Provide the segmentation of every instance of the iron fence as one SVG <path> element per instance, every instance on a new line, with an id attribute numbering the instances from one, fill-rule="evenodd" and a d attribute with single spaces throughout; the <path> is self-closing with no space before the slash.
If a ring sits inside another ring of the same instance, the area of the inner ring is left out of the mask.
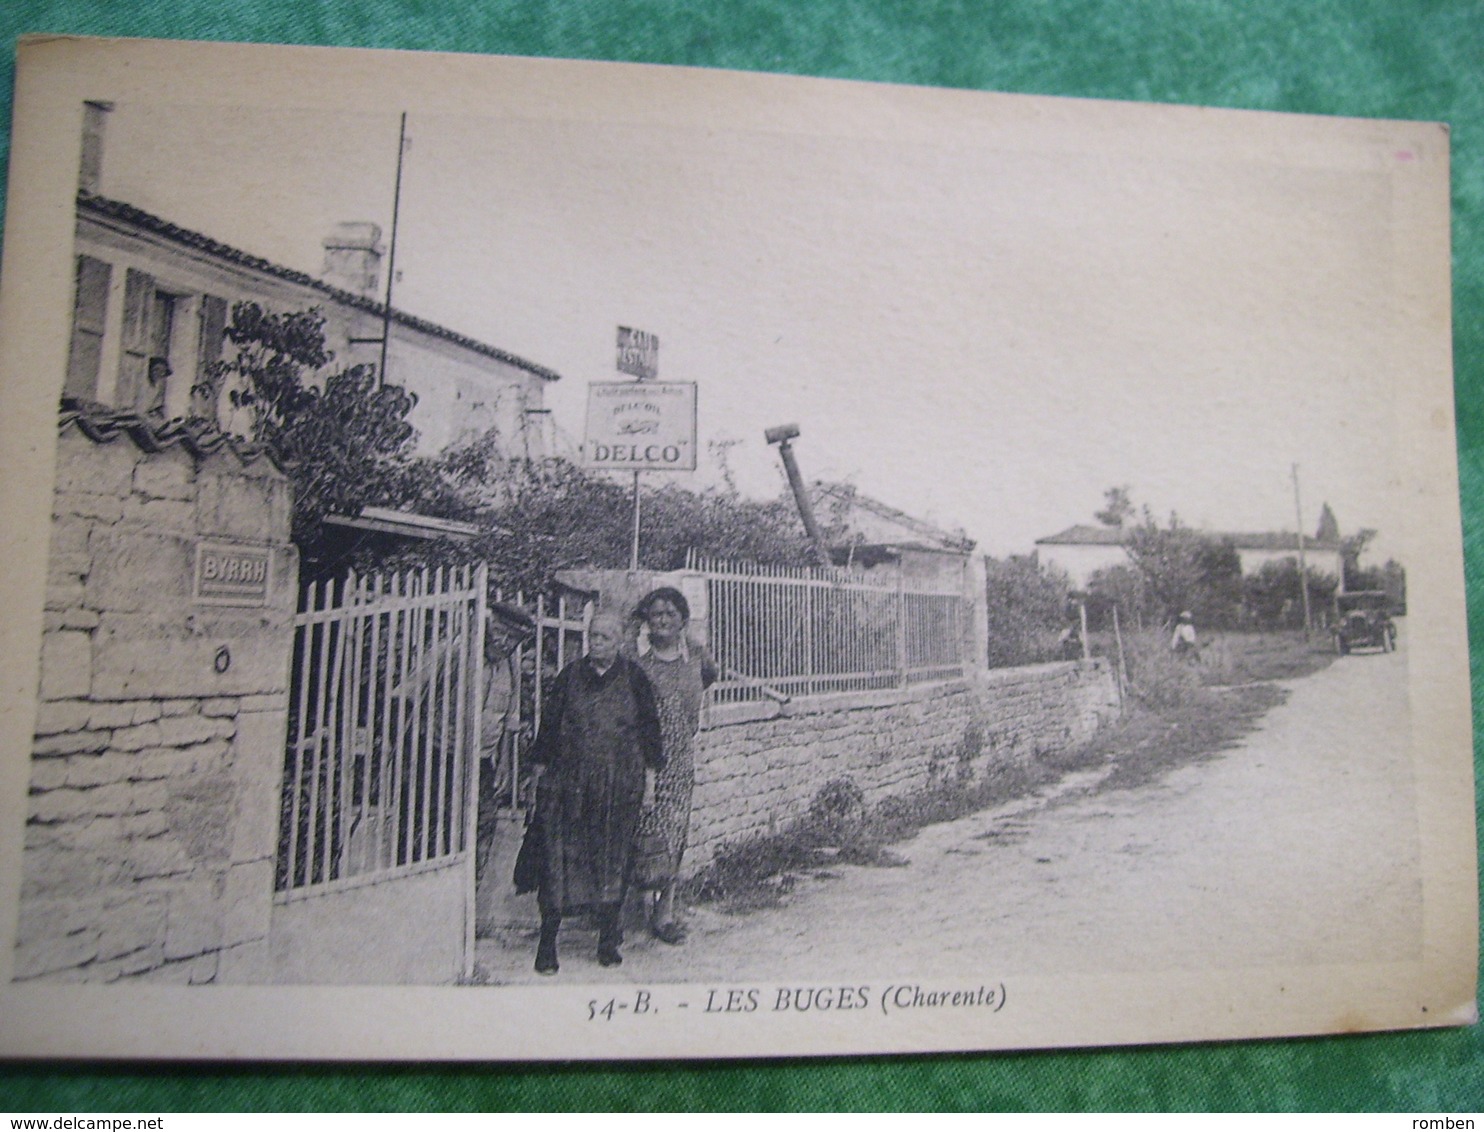
<path id="1" fill-rule="evenodd" d="M 924 588 L 901 577 L 874 577 L 844 569 L 792 568 L 720 561 L 692 554 L 687 567 L 705 575 L 708 599 L 707 645 L 723 673 L 713 690 L 713 703 L 722 704 L 804 695 L 891 688 L 963 676 L 966 666 L 964 632 L 968 617 L 963 593 Z"/>

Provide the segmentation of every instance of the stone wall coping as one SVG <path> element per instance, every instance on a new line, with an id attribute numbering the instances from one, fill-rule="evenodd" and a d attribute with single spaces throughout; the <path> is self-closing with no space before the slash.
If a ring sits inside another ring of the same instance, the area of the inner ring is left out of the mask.
<path id="1" fill-rule="evenodd" d="M 982 686 L 990 688 L 1042 679 L 1049 673 L 1073 673 L 1085 669 L 1096 672 L 1105 669 L 1110 662 L 1104 657 L 1094 657 L 1084 660 L 1055 661 L 1023 666 L 990 668 L 976 671 L 975 678 Z"/>
<path id="2" fill-rule="evenodd" d="M 1108 658 L 1096 657 L 1085 660 L 1059 661 L 1007 668 L 975 669 L 965 677 L 915 684 L 903 687 L 796 697 L 784 704 L 769 700 L 708 706 L 703 722 L 703 730 L 769 720 L 835 712 L 888 707 L 936 698 L 944 691 L 968 690 L 974 687 L 989 689 L 1044 680 L 1048 674 L 1073 674 L 1084 669 L 1096 672 L 1108 667 Z"/>
<path id="3" fill-rule="evenodd" d="M 832 693 L 796 697 L 783 704 L 771 700 L 709 706 L 702 730 L 714 730 L 718 728 L 752 722 L 846 711 L 877 709 L 938 699 L 943 695 L 971 689 L 971 679 L 955 678 L 949 680 L 929 682 L 894 688 Z"/>

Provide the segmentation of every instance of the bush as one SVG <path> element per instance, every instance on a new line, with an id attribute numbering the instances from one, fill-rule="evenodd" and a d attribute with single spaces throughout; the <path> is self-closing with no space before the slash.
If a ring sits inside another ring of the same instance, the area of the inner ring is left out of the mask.
<path id="1" fill-rule="evenodd" d="M 1131 692 L 1135 700 L 1147 707 L 1157 710 L 1194 704 L 1211 694 L 1203 688 L 1200 662 L 1176 656 L 1171 649 L 1168 635 L 1162 630 L 1147 630 L 1124 634 L 1125 658 Z"/>
<path id="2" fill-rule="evenodd" d="M 849 778 L 830 781 L 819 791 L 811 805 L 807 821 L 808 838 L 816 846 L 845 846 L 860 838 L 866 814 L 865 799 L 862 790 Z"/>
<path id="3" fill-rule="evenodd" d="M 988 626 L 988 663 L 990 667 L 1005 667 L 1059 660 L 1058 633 L 1066 625 L 1070 583 L 1064 574 L 1054 568 L 1040 566 L 1034 556 L 1012 556 L 1002 560 L 986 558 L 986 606 Z"/>

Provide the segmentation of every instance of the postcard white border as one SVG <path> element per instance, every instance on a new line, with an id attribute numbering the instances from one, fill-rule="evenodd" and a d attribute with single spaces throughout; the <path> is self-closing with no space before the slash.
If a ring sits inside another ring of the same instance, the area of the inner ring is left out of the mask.
<path id="1" fill-rule="evenodd" d="M 295 48 L 38 38 L 23 43 L 17 75 L 0 332 L 0 433 L 7 472 L 0 485 L 8 527 L 8 569 L 1 574 L 0 682 L 5 698 L 0 796 L 0 939 L 14 939 L 56 430 L 55 404 L 68 346 L 57 314 L 68 306 L 78 127 L 82 99 L 142 93 L 177 101 L 253 98 L 265 106 L 352 110 L 394 107 L 444 114 L 485 113 L 495 100 L 512 116 L 676 124 L 699 129 L 828 130 L 887 141 L 906 128 L 939 142 L 990 118 L 1031 145 L 1088 150 L 1137 142 L 1254 160 L 1358 166 L 1405 147 L 1422 159 L 1387 166 L 1396 216 L 1396 287 L 1413 333 L 1394 345 L 1409 357 L 1414 380 L 1397 391 L 1396 426 L 1413 507 L 1403 543 L 1409 578 L 1409 665 L 1424 897 L 1423 954 L 1419 963 L 1025 979 L 987 967 L 984 980 L 1004 983 L 1009 1002 L 998 1014 L 946 1010 L 800 1016 L 765 1010 L 725 1018 L 681 1012 L 671 999 L 715 988 L 668 985 L 647 989 L 666 998 L 661 1016 L 596 1025 L 586 1018 L 589 1001 L 636 987 L 168 987 L 10 984 L 11 948 L 0 946 L 0 1056 L 325 1059 L 494 1059 L 738 1057 L 881 1053 L 1209 1040 L 1458 1024 L 1474 1020 L 1477 929 L 1470 701 L 1450 355 L 1447 136 L 1442 126 L 1004 96 L 657 67 Z M 919 973 L 861 970 L 839 980 L 876 986 L 934 980 Z"/>

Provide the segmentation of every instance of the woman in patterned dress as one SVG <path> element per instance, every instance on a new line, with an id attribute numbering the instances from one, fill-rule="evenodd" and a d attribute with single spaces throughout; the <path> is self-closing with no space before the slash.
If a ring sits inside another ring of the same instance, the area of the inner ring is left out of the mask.
<path id="1" fill-rule="evenodd" d="M 666 944 L 680 944 L 685 938 L 685 928 L 675 917 L 676 884 L 687 838 L 695 773 L 694 754 L 704 690 L 717 679 L 718 670 L 702 646 L 686 637 L 690 611 L 686 598 L 673 587 L 661 587 L 643 597 L 634 614 L 643 624 L 638 661 L 656 692 L 665 765 L 656 777 L 654 805 L 641 817 L 640 836 L 661 832 L 669 852 L 668 879 L 654 895 L 650 916 L 651 933 Z"/>

